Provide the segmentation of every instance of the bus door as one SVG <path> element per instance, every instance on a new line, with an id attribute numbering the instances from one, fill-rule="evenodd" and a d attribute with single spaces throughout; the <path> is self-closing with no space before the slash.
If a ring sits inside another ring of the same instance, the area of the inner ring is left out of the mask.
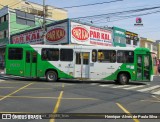
<path id="1" fill-rule="evenodd" d="M 150 70 L 151 68 L 150 69 L 151 66 L 149 62 L 150 62 L 150 58 L 149 55 L 137 55 L 137 80 L 150 80 Z"/>
<path id="2" fill-rule="evenodd" d="M 74 74 L 76 78 L 89 78 L 89 67 L 90 57 L 90 53 L 88 52 L 75 52 L 75 67 Z"/>
<path id="3" fill-rule="evenodd" d="M 37 75 L 37 53 L 38 52 L 34 51 L 27 50 L 26 53 L 25 68 L 25 76 L 32 77 L 36 77 Z"/>

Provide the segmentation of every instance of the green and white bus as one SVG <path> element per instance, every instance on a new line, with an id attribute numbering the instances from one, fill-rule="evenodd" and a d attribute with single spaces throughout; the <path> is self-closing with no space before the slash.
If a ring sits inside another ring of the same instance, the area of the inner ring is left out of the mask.
<path id="1" fill-rule="evenodd" d="M 5 71 L 7 75 L 12 75 L 25 77 L 38 78 L 45 77 L 47 81 L 56 81 L 59 79 L 76 79 L 99 80 L 113 80 L 121 84 L 126 84 L 130 81 L 153 81 L 153 70 L 151 53 L 149 49 L 145 48 L 120 47 L 115 47 L 93 46 L 71 45 L 39 45 L 17 44 L 11 44 L 6 46 L 5 61 Z"/>

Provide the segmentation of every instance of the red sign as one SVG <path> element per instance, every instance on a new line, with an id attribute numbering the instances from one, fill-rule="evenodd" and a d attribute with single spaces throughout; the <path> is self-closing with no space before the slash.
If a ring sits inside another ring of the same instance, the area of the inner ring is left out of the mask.
<path id="1" fill-rule="evenodd" d="M 55 42 L 60 40 L 64 38 L 65 36 L 65 30 L 62 28 L 55 28 L 47 32 L 46 37 L 47 40 L 51 42 Z"/>
<path id="2" fill-rule="evenodd" d="M 81 41 L 82 42 L 87 41 L 88 37 L 89 39 L 89 34 L 86 28 L 79 26 L 75 27 L 72 29 L 72 36 L 78 40 L 76 41 Z"/>
<path id="3" fill-rule="evenodd" d="M 71 42 L 76 44 L 91 45 L 95 45 L 108 46 L 112 46 L 112 41 L 113 43 L 112 36 L 112 31 L 108 29 L 105 29 L 91 26 L 87 25 L 79 24 L 81 23 L 72 22 L 71 25 Z"/>
<path id="4" fill-rule="evenodd" d="M 13 36 L 11 42 L 13 44 L 18 44 L 16 43 L 22 44 L 28 43 L 32 44 L 30 43 L 35 44 L 42 43 L 43 39 L 42 41 L 43 38 L 41 36 L 42 31 L 40 28 L 39 30 L 35 30 L 33 31 L 27 32 L 23 34 Z"/>

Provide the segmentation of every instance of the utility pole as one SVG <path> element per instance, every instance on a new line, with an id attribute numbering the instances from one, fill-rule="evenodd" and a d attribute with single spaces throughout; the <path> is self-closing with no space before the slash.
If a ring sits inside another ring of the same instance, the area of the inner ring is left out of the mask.
<path id="1" fill-rule="evenodd" d="M 43 0 L 43 39 L 45 45 L 46 43 L 46 9 L 45 0 Z"/>

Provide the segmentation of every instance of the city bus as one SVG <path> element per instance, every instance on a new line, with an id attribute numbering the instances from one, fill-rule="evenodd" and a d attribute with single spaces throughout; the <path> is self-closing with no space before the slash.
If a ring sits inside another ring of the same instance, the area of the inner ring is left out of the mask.
<path id="1" fill-rule="evenodd" d="M 120 84 L 126 84 L 130 81 L 153 81 L 153 71 L 152 58 L 150 50 L 146 48 L 142 48 L 138 47 L 139 48 L 125 47 L 115 47 L 95 46 L 73 45 L 39 45 L 17 44 L 11 44 L 6 46 L 5 59 L 5 71 L 7 75 L 11 75 L 24 77 L 37 78 L 45 77 L 47 81 L 57 81 L 60 79 L 67 79 L 90 80 L 92 81 L 97 80 L 111 80 L 115 81 Z"/>

